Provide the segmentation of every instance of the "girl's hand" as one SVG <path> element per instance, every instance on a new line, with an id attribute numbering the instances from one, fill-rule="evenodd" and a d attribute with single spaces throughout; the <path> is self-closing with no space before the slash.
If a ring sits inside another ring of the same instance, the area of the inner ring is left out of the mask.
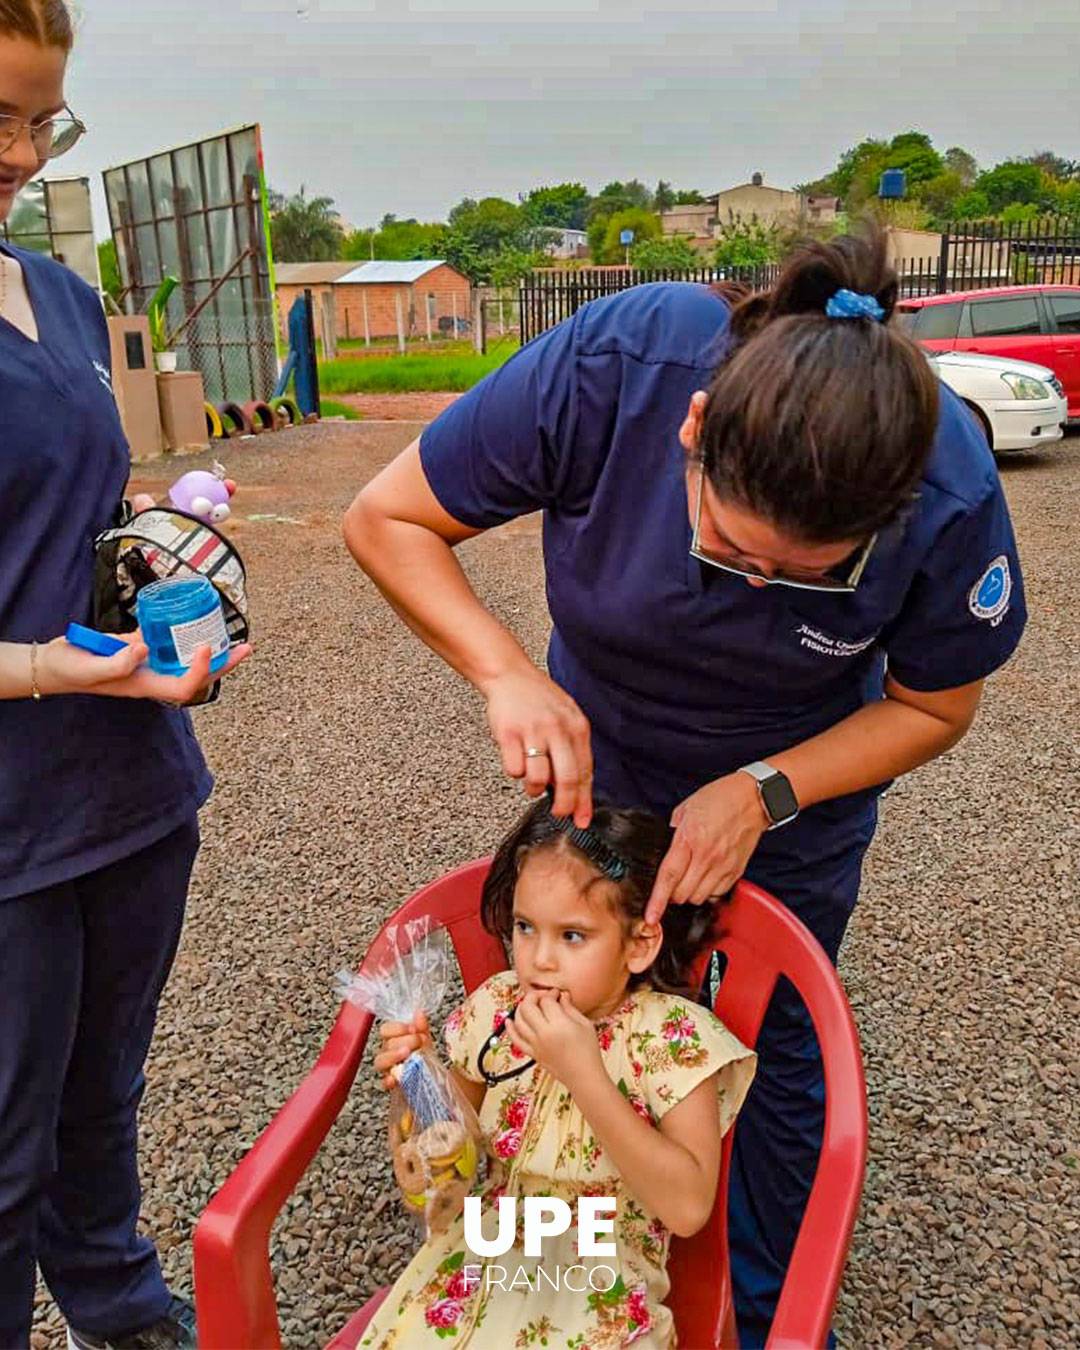
<path id="1" fill-rule="evenodd" d="M 38 686 L 43 695 L 80 694 L 153 700 L 181 705 L 192 702 L 216 679 L 228 674 L 251 655 L 251 644 L 240 644 L 232 648 L 226 666 L 214 676 L 210 674 L 211 652 L 208 646 L 199 647 L 189 670 L 182 676 L 175 677 L 157 674 L 144 664 L 149 652 L 138 631 L 118 635 L 128 646 L 111 657 L 102 657 L 76 647 L 61 637 L 39 647 L 37 657 Z"/>
<path id="2" fill-rule="evenodd" d="M 576 1009 L 567 992 L 528 993 L 517 1006 L 514 1017 L 506 1023 L 507 1033 L 512 1043 L 572 1091 L 572 1081 L 604 1069 L 594 1024 Z"/>
<path id="3" fill-rule="evenodd" d="M 683 801 L 673 812 L 670 820 L 676 831 L 671 845 L 659 869 L 645 914 L 645 923 L 658 924 L 669 902 L 699 904 L 726 893 L 743 874 L 753 852 L 770 823 L 761 802 L 755 782 L 749 775 L 737 772 L 710 783 Z"/>
<path id="4" fill-rule="evenodd" d="M 386 1023 L 379 1026 L 379 1034 L 383 1047 L 373 1060 L 376 1072 L 383 1075 L 381 1086 L 388 1090 L 396 1086 L 398 1082 L 389 1071 L 395 1065 L 402 1062 L 415 1051 L 421 1049 L 433 1050 L 433 1043 L 427 1014 L 419 1011 L 410 1024 Z"/>
<path id="5" fill-rule="evenodd" d="M 591 821 L 593 764 L 589 723 L 575 701 L 546 675 L 531 667 L 497 677 L 484 687 L 489 724 L 507 776 L 525 780 L 526 794 L 538 798 L 550 782 L 554 787 L 553 814 L 574 817 L 575 824 L 584 829 Z M 544 752 L 538 755 L 526 756 L 528 748 Z"/>

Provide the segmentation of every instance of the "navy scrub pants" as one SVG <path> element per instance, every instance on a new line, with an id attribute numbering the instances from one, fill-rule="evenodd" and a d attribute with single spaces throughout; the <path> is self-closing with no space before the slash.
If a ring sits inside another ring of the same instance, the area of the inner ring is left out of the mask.
<path id="1" fill-rule="evenodd" d="M 195 814 L 181 828 L 136 854 L 68 882 L 0 902 L 0 1350 L 24 1350 L 29 1343 L 36 1262 L 70 1326 L 101 1337 L 150 1324 L 166 1312 L 170 1299 L 152 1243 L 136 1231 L 141 1196 L 137 1165 L 136 1114 L 144 1088 L 143 1066 L 152 1036 L 157 1008 L 179 941 L 190 874 L 199 846 Z"/>

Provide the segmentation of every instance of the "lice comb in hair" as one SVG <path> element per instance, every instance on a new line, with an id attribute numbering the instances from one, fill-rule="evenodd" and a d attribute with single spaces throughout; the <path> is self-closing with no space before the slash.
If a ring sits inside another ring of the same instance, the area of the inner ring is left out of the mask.
<path id="1" fill-rule="evenodd" d="M 573 818 L 569 816 L 560 817 L 551 814 L 552 821 L 557 830 L 568 838 L 575 848 L 585 855 L 598 870 L 611 881 L 617 883 L 624 880 L 629 869 L 626 859 L 612 848 L 589 827 L 581 828 L 574 825 Z M 553 794 L 550 786 L 547 791 L 547 805 L 550 814 L 553 800 Z"/>

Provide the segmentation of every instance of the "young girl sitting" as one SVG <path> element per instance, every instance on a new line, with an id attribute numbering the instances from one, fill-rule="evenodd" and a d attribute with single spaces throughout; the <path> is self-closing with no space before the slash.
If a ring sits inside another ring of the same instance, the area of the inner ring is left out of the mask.
<path id="1" fill-rule="evenodd" d="M 551 814 L 546 799 L 532 807 L 499 847 L 482 895 L 482 922 L 512 948 L 513 970 L 489 978 L 446 1021 L 445 1036 L 457 1082 L 478 1112 L 487 1145 L 489 1171 L 481 1192 L 484 1239 L 497 1236 L 499 1196 L 518 1196 L 516 1244 L 501 1256 L 484 1258 L 468 1249 L 461 1216 L 420 1248 L 365 1331 L 362 1350 L 416 1350 L 446 1342 L 472 1350 L 543 1346 L 589 1350 L 636 1345 L 641 1350 L 668 1350 L 676 1344 L 672 1315 L 664 1305 L 669 1234 L 692 1236 L 708 1222 L 716 1196 L 722 1136 L 732 1124 L 753 1077 L 756 1057 L 685 989 L 693 958 L 708 944 L 716 911 L 704 906 L 669 906 L 661 930 L 644 924 L 644 909 L 671 835 L 667 824 L 649 814 L 598 807 L 587 831 Z M 543 1239 L 541 1258 L 524 1254 L 523 1197 L 560 1197 L 574 1216 L 568 1232 Z M 615 1243 L 616 1256 L 579 1255 L 576 1202 L 582 1197 L 615 1197 L 614 1230 L 596 1240 Z M 431 1038 L 422 1014 L 410 1026 L 385 1023 L 376 1068 L 391 1086 L 390 1068 Z"/>

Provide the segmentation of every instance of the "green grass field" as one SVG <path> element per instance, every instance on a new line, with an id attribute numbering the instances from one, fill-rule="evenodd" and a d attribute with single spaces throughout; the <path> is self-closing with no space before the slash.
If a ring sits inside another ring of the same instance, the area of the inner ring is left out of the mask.
<path id="1" fill-rule="evenodd" d="M 347 357 L 319 364 L 320 391 L 324 394 L 378 393 L 423 391 L 460 392 L 470 389 L 489 373 L 503 364 L 517 349 L 516 341 L 505 340 L 494 344 L 484 356 L 467 351 L 449 355 L 423 353 L 381 357 L 369 360 Z"/>
<path id="2" fill-rule="evenodd" d="M 344 417 L 347 421 L 361 420 L 361 414 L 349 405 L 320 397 L 320 409 L 322 418 L 335 417 Z"/>

